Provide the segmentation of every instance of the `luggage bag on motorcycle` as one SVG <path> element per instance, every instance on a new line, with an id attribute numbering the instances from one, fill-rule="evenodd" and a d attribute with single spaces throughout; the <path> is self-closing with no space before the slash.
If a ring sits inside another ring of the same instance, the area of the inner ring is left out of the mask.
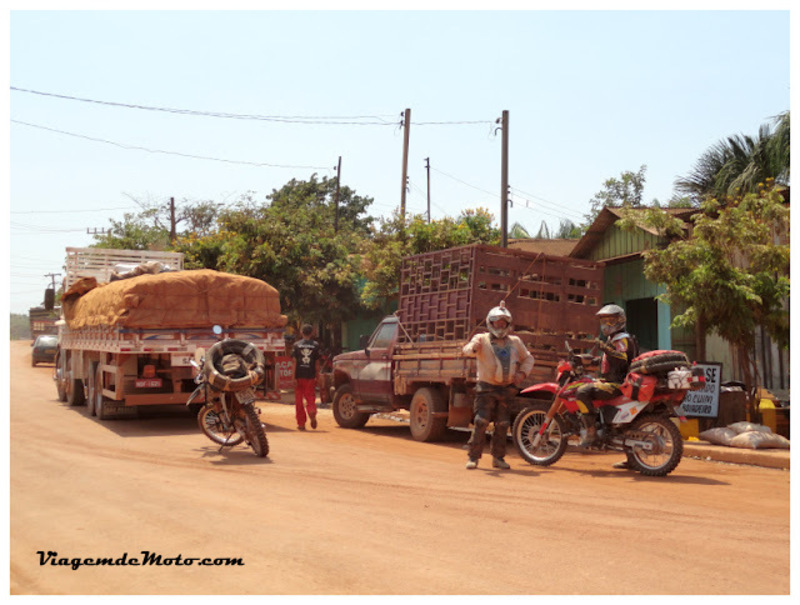
<path id="1" fill-rule="evenodd" d="M 630 372 L 623 383 L 620 388 L 624 396 L 632 400 L 641 401 L 648 401 L 653 397 L 658 381 L 657 377 L 653 375 L 647 375 L 634 372 Z"/>

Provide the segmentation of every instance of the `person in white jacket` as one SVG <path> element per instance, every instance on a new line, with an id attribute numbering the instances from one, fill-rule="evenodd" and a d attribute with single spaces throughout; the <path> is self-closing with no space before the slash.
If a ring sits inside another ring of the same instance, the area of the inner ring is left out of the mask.
<path id="1" fill-rule="evenodd" d="M 463 348 L 464 355 L 476 354 L 477 364 L 477 381 L 474 405 L 474 426 L 469 442 L 467 469 L 476 469 L 484 448 L 486 431 L 490 422 L 494 422 L 494 433 L 491 444 L 494 468 L 505 469 L 511 468 L 504 459 L 506 451 L 506 437 L 510 421 L 509 405 L 518 391 L 518 387 L 530 373 L 534 365 L 534 358 L 519 337 L 510 334 L 513 318 L 502 302 L 487 313 L 486 323 L 489 333 L 476 334 Z"/>

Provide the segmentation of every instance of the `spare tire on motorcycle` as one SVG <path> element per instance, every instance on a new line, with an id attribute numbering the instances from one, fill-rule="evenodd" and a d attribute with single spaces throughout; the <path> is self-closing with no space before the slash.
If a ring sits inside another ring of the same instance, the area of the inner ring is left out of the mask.
<path id="1" fill-rule="evenodd" d="M 635 358 L 631 363 L 629 371 L 634 373 L 651 375 L 655 374 L 664 375 L 677 368 L 689 368 L 691 365 L 686 354 L 680 351 L 670 350 L 656 350 L 642 354 Z"/>
<path id="2" fill-rule="evenodd" d="M 251 343 L 236 339 L 227 339 L 216 343 L 206 352 L 203 368 L 208 383 L 218 390 L 233 392 L 244 390 L 260 383 L 265 373 L 264 357 L 261 351 Z"/>

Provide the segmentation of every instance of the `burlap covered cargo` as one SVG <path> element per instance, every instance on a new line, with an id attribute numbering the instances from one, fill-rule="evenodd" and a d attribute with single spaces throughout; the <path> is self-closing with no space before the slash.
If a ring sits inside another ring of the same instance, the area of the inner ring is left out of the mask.
<path id="1" fill-rule="evenodd" d="M 94 326 L 116 326 L 126 328 L 165 328 L 180 329 L 211 326 L 217 324 L 227 328 L 245 327 L 283 328 L 288 319 L 280 313 L 279 293 L 275 288 L 258 279 L 203 269 L 169 272 L 152 275 L 144 275 L 100 285 L 92 278 L 79 279 L 65 294 L 62 301 L 64 316 L 70 329 L 79 329 Z"/>

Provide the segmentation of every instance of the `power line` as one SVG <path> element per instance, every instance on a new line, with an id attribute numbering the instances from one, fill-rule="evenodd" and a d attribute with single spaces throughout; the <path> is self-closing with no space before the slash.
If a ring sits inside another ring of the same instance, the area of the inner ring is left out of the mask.
<path id="1" fill-rule="evenodd" d="M 171 113 L 175 114 L 245 120 L 254 120 L 304 124 L 363 125 L 396 126 L 398 121 L 388 121 L 379 116 L 289 116 L 246 114 L 241 114 L 162 107 L 149 106 L 91 99 L 20 88 L 12 86 L 10 90 L 68 100 L 133 109 Z M 371 120 L 366 122 L 358 120 Z"/>
<path id="2" fill-rule="evenodd" d="M 129 145 L 107 140 L 88 136 L 21 121 L 12 119 L 11 122 L 56 133 L 96 142 L 112 145 L 128 150 L 134 150 L 171 155 L 193 159 L 199 159 L 233 164 L 246 165 L 258 167 L 284 168 L 295 169 L 329 170 L 329 167 L 319 166 L 288 165 L 225 159 L 156 149 L 152 149 L 139 146 Z"/>
<path id="3" fill-rule="evenodd" d="M 11 211 L 10 214 L 49 214 L 72 213 L 95 212 L 121 210 L 135 210 L 135 208 L 127 206 L 129 207 L 98 208 L 90 209 L 51 210 L 21 211 Z"/>
<path id="4" fill-rule="evenodd" d="M 174 114 L 231 119 L 267 121 L 275 122 L 317 125 L 391 126 L 398 126 L 399 122 L 395 120 L 388 120 L 383 116 L 377 115 L 335 116 L 294 116 L 243 114 L 164 107 L 150 106 L 92 99 L 22 88 L 11 86 L 12 91 L 20 92 L 80 102 L 132 109 L 170 113 Z M 433 121 L 411 122 L 414 126 L 445 125 L 474 125 L 478 124 L 489 125 L 494 123 L 490 120 L 456 120 L 452 121 Z"/>

